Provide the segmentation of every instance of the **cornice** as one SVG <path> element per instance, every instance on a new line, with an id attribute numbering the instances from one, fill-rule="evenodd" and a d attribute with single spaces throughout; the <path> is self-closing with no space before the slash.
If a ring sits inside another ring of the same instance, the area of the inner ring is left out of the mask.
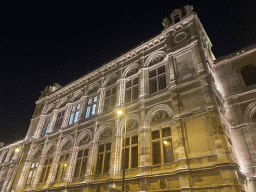
<path id="1" fill-rule="evenodd" d="M 214 64 L 212 64 L 212 68 L 216 70 L 217 69 L 223 65 L 231 61 L 247 55 L 248 54 L 252 53 L 252 52 L 256 51 L 256 44 L 253 44 L 253 45 L 243 48 L 228 55 L 224 56 L 223 56 L 219 58 L 214 61 Z"/>

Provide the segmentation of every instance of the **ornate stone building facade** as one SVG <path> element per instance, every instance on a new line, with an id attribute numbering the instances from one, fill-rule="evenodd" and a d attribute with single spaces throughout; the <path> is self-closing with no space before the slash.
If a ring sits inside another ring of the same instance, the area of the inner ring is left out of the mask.
<path id="1" fill-rule="evenodd" d="M 124 159 L 126 171 L 125 191 L 189 191 L 193 192 L 234 191 L 256 191 L 255 184 L 255 172 L 254 168 L 256 161 L 255 150 L 256 92 L 256 52 L 255 47 L 249 47 L 236 53 L 216 60 L 211 50 L 212 45 L 191 5 L 183 8 L 175 10 L 170 17 L 163 20 L 164 29 L 162 33 L 130 51 L 64 87 L 54 84 L 45 89 L 36 103 L 36 107 L 26 136 L 23 141 L 0 148 L 0 179 L 2 192 L 10 190 L 19 191 L 102 191 L 121 190 L 123 168 L 122 163 Z M 125 116 L 115 114 L 118 107 L 126 109 L 127 124 L 127 134 L 125 147 L 122 140 L 125 124 Z M 16 155 L 16 164 L 10 162 L 13 146 L 20 146 L 23 151 Z M 10 170 L 6 176 L 8 165 Z M 125 157 L 121 154 L 125 151 Z"/>

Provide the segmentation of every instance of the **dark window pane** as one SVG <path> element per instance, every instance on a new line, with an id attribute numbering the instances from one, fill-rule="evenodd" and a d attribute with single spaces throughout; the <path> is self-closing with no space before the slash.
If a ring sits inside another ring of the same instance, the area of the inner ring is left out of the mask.
<path id="1" fill-rule="evenodd" d="M 41 176 L 39 182 L 40 183 L 42 183 L 44 179 L 46 168 L 45 166 L 42 171 Z"/>
<path id="2" fill-rule="evenodd" d="M 84 176 L 86 172 L 87 158 L 83 158 L 81 170 L 80 176 Z"/>
<path id="3" fill-rule="evenodd" d="M 253 65 L 248 65 L 244 66 L 241 70 L 241 74 L 243 79 L 246 86 L 248 86 L 256 84 L 256 67 Z"/>
<path id="4" fill-rule="evenodd" d="M 116 93 L 116 87 L 114 87 L 113 89 L 112 87 L 111 95 L 117 94 Z"/>
<path id="5" fill-rule="evenodd" d="M 101 173 L 102 169 L 103 158 L 103 154 L 99 154 L 101 155 L 98 155 L 97 161 L 96 174 L 97 174 Z"/>
<path id="6" fill-rule="evenodd" d="M 104 146 L 106 145 L 102 144 L 98 146 L 100 147 L 99 148 L 98 152 L 101 153 L 99 152 L 104 152 Z"/>
<path id="7" fill-rule="evenodd" d="M 149 78 L 155 77 L 156 75 L 156 70 L 153 70 L 149 72 Z"/>
<path id="8" fill-rule="evenodd" d="M 105 97 L 109 97 L 110 95 L 110 90 L 107 90 L 105 96 Z"/>
<path id="9" fill-rule="evenodd" d="M 157 142 L 153 142 L 152 145 L 152 152 L 153 156 L 152 160 L 153 158 L 153 163 L 154 165 L 162 163 L 161 162 L 161 156 L 160 152 L 161 152 L 160 146 L 160 142 L 159 141 Z"/>
<path id="10" fill-rule="evenodd" d="M 136 135 L 132 137 L 132 144 L 137 144 L 138 142 L 138 135 Z"/>
<path id="11" fill-rule="evenodd" d="M 78 153 L 77 158 L 79 158 L 83 156 L 83 150 L 80 150 Z"/>
<path id="12" fill-rule="evenodd" d="M 160 137 L 160 135 L 159 130 L 154 130 L 156 131 L 152 131 L 152 140 L 157 139 L 161 138 Z"/>
<path id="13" fill-rule="evenodd" d="M 134 147 L 132 147 L 131 151 L 132 149 L 131 154 L 132 152 L 131 156 L 132 156 L 131 168 L 137 168 L 138 166 L 138 146 Z"/>
<path id="14" fill-rule="evenodd" d="M 165 72 L 165 66 L 162 66 L 158 68 L 158 74 L 161 74 Z"/>
<path id="15" fill-rule="evenodd" d="M 105 100 L 104 107 L 104 111 L 107 111 L 109 108 L 110 98 L 106 98 Z"/>
<path id="16" fill-rule="evenodd" d="M 74 177 L 79 177 L 80 170 L 81 166 L 81 159 L 77 159 L 76 166 L 75 165 L 75 170 Z"/>
<path id="17" fill-rule="evenodd" d="M 132 100 L 134 100 L 138 98 L 138 86 L 136 86 L 131 89 L 133 89 Z"/>
<path id="18" fill-rule="evenodd" d="M 126 82 L 126 88 L 132 87 L 131 86 L 131 81 L 127 81 L 129 82 Z"/>
<path id="19" fill-rule="evenodd" d="M 133 85 L 137 85 L 138 83 L 138 77 L 134 79 L 133 80 Z"/>
<path id="20" fill-rule="evenodd" d="M 111 143 L 107 143 L 106 146 L 106 151 L 110 151 L 111 149 Z"/>
<path id="21" fill-rule="evenodd" d="M 125 92 L 125 101 L 126 103 L 131 101 L 131 89 L 127 89 Z"/>
<path id="22" fill-rule="evenodd" d="M 89 149 L 88 148 L 84 150 L 84 155 L 82 156 L 88 156 Z"/>
<path id="23" fill-rule="evenodd" d="M 106 153 L 105 156 L 104 168 L 103 173 L 108 172 L 109 171 L 110 157 L 110 153 Z"/>
<path id="24" fill-rule="evenodd" d="M 157 91 L 157 85 L 156 78 L 152 79 L 149 81 L 150 94 L 151 93 L 153 93 Z"/>
<path id="25" fill-rule="evenodd" d="M 159 76 L 159 90 L 166 88 L 166 79 L 165 75 L 161 75 L 163 76 Z"/>
<path id="26" fill-rule="evenodd" d="M 168 128 L 163 128 L 162 131 L 162 137 L 164 137 L 171 136 L 171 132 L 170 127 L 166 127 Z"/>

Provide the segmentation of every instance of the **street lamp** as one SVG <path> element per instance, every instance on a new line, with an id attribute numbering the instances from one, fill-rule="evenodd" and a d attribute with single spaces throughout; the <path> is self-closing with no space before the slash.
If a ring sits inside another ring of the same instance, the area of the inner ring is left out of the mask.
<path id="1" fill-rule="evenodd" d="M 23 153 L 21 153 L 18 165 L 16 166 L 13 176 L 15 176 L 11 178 L 11 185 L 9 189 L 9 191 L 11 191 L 15 180 L 16 178 L 17 172 L 20 166 L 22 158 L 23 158 L 24 150 L 24 148 L 22 152 Z M 20 153 L 21 149 L 17 147 L 14 151 L 15 151 L 16 154 Z"/>
<path id="2" fill-rule="evenodd" d="M 117 114 L 120 115 L 122 115 L 124 112 L 125 109 L 125 115 L 124 113 L 125 117 L 125 122 L 124 133 L 123 137 L 124 145 L 124 149 L 122 161 L 124 162 L 122 162 L 123 164 L 123 170 L 122 185 L 122 191 L 124 192 L 125 175 L 125 157 L 126 153 L 125 155 L 126 147 L 126 134 L 127 118 L 127 113 L 126 108 L 124 109 L 125 108 L 120 108 L 117 110 Z"/>

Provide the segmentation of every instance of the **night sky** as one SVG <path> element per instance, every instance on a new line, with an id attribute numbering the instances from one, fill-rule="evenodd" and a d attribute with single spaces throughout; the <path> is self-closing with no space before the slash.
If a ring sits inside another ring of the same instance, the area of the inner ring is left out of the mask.
<path id="1" fill-rule="evenodd" d="M 213 45 L 212 51 L 217 58 L 252 44 L 256 43 L 256 0 L 251 0 L 243 1 L 223 1 L 219 3 L 207 4 L 208 1 L 169 1 L 141 4 L 123 1 L 113 5 L 107 0 L 105 4 L 98 1 L 90 2 L 90 4 L 79 4 L 74 1 L 68 1 L 70 4 L 57 4 L 52 3 L 47 4 L 43 1 L 36 1 L 32 4 L 21 4 L 1 5 L 0 40 L 0 78 L 1 82 L 0 97 L 0 142 L 9 143 L 24 137 L 29 126 L 31 118 L 35 108 L 35 103 L 39 98 L 41 92 L 46 86 L 57 83 L 63 86 L 93 70 L 124 53 L 146 40 L 160 33 L 163 29 L 162 20 L 170 15 L 172 11 L 188 4 L 193 6 L 199 17 L 203 26 Z"/>

